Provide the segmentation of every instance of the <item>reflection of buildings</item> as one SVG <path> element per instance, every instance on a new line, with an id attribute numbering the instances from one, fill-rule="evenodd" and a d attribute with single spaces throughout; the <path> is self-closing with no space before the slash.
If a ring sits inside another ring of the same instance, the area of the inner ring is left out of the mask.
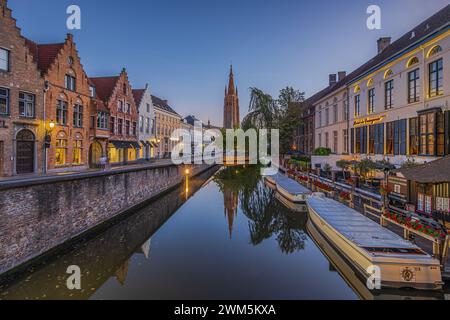
<path id="1" fill-rule="evenodd" d="M 115 276 L 118 281 L 122 286 L 125 284 L 127 275 L 128 274 L 129 264 L 129 260 L 126 260 L 120 267 L 116 272 Z"/>
<path id="2" fill-rule="evenodd" d="M 224 214 L 228 221 L 229 232 L 230 238 L 231 240 L 232 236 L 233 226 L 235 217 L 237 217 L 238 198 L 238 194 L 232 190 L 228 189 L 229 190 L 224 190 L 223 195 L 224 193 Z"/>
<path id="3" fill-rule="evenodd" d="M 151 242 L 151 238 L 150 238 L 141 246 L 141 250 L 147 260 L 148 260 L 150 256 Z"/>

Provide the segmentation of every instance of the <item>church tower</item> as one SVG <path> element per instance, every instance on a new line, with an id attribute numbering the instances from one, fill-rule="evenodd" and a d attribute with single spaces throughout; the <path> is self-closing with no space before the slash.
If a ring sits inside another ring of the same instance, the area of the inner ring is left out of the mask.
<path id="1" fill-rule="evenodd" d="M 228 87 L 229 88 L 225 87 L 224 115 L 224 122 L 223 127 L 226 129 L 232 129 L 236 127 L 240 127 L 240 120 L 239 105 L 238 90 L 235 85 L 234 80 L 233 68 L 234 67 L 230 66 L 229 82 Z"/>

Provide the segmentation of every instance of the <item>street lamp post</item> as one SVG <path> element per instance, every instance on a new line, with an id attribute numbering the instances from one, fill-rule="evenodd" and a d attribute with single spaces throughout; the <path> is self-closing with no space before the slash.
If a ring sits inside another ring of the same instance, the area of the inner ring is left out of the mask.
<path id="1" fill-rule="evenodd" d="M 383 206 L 382 211 L 383 209 L 383 214 L 385 213 L 389 206 L 388 201 L 388 179 L 390 171 L 390 169 L 389 167 L 385 167 L 383 173 L 384 171 L 384 180 L 383 185 L 384 183 L 383 198 Z"/>
<path id="2" fill-rule="evenodd" d="M 51 141 L 52 139 L 51 134 L 55 126 L 55 124 L 52 119 L 47 127 L 45 124 L 44 148 L 44 159 L 43 174 L 47 174 L 48 150 L 51 146 Z"/>

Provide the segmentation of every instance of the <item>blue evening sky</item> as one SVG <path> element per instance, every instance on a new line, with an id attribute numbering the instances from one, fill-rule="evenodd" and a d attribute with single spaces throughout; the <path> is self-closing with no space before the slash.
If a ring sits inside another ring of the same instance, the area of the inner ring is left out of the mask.
<path id="1" fill-rule="evenodd" d="M 194 114 L 204 121 L 210 119 L 215 124 L 222 125 L 224 87 L 227 82 L 229 63 L 233 63 L 241 101 L 241 114 L 247 113 L 249 98 L 249 87 L 257 87 L 275 96 L 281 88 L 289 85 L 304 91 L 309 96 L 327 86 L 328 74 L 342 70 L 351 71 L 376 54 L 376 40 L 382 36 L 392 36 L 394 40 L 448 4 L 448 0 L 328 0 L 303 1 L 299 0 L 121 0 L 10 0 L 9 5 L 13 10 L 24 35 L 40 43 L 63 42 L 66 32 L 66 7 L 71 4 L 80 5 L 82 12 L 82 30 L 73 32 L 86 72 L 91 76 L 104 76 L 118 74 L 122 67 L 126 67 L 133 86 L 139 88 L 149 83 L 154 94 L 168 101 L 182 115 Z M 378 4 L 382 10 L 382 30 L 371 31 L 366 28 L 366 9 L 371 4 Z"/>

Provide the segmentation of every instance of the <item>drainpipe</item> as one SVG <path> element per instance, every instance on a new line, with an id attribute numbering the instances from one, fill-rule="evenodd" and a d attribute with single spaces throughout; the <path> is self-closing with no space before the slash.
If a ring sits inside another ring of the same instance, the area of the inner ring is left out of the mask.
<path id="1" fill-rule="evenodd" d="M 45 140 L 46 122 L 46 103 L 45 105 L 46 97 L 46 91 L 44 88 L 43 95 L 43 121 L 44 129 L 43 127 L 44 133 L 44 141 L 42 142 L 44 147 L 43 148 L 43 167 L 42 172 L 44 175 L 47 174 L 47 148 L 45 144 Z"/>

